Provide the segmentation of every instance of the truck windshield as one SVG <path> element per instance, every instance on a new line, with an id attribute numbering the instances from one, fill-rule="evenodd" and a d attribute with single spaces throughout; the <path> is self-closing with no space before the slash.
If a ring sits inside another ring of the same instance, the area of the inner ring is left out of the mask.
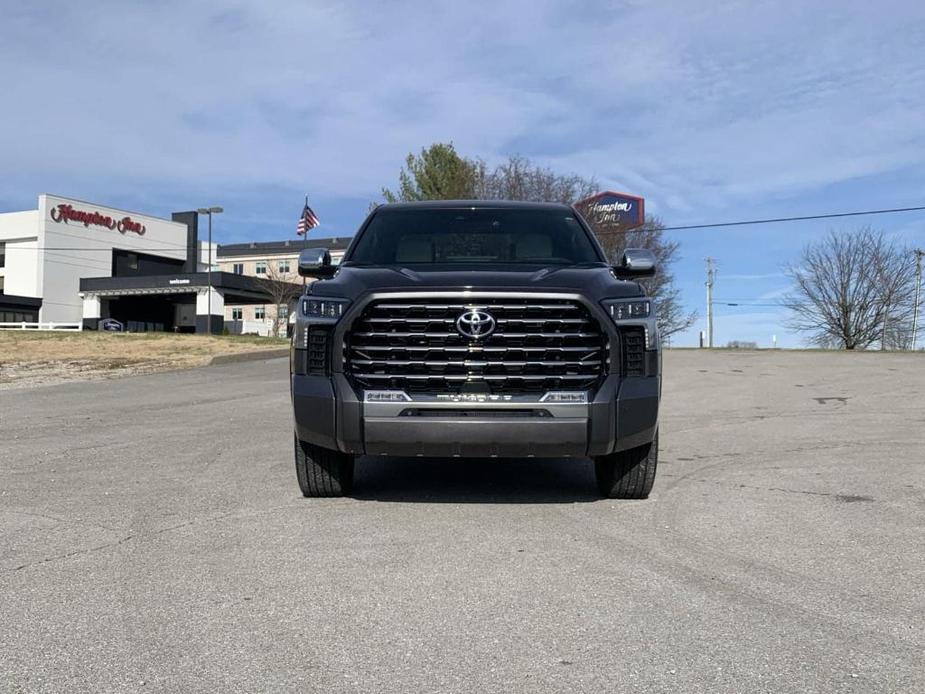
<path id="1" fill-rule="evenodd" d="M 360 237 L 348 260 L 352 263 L 381 265 L 402 264 L 498 264 L 567 265 L 602 262 L 602 258 L 581 223 L 569 211 L 492 208 L 460 209 L 379 210 L 374 216 Z"/>

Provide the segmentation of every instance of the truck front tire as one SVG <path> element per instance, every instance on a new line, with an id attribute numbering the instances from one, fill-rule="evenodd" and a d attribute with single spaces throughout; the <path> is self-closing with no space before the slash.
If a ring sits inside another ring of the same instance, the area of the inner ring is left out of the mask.
<path id="1" fill-rule="evenodd" d="M 295 464 L 299 486 L 304 497 L 339 497 L 350 493 L 352 489 L 354 470 L 354 456 L 327 449 L 302 441 L 294 436 Z"/>
<path id="2" fill-rule="evenodd" d="M 658 433 L 651 443 L 631 449 L 595 458 L 595 474 L 600 493 L 605 497 L 621 499 L 644 499 L 648 497 L 654 483 L 658 456 Z"/>

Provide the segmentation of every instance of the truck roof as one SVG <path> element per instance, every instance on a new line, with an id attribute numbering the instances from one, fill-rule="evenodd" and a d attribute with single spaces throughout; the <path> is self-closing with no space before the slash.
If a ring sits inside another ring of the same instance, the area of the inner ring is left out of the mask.
<path id="1" fill-rule="evenodd" d="M 376 209 L 395 210 L 432 209 L 465 209 L 469 208 L 494 209 L 552 210 L 565 211 L 571 211 L 571 206 L 559 203 L 518 201 L 502 200 L 430 200 L 424 201 L 387 203 Z"/>

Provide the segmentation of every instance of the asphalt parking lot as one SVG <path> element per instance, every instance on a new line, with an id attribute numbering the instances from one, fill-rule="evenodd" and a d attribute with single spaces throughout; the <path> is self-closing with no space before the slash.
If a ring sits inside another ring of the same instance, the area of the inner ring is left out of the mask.
<path id="1" fill-rule="evenodd" d="M 667 353 L 659 476 L 649 501 L 625 502 L 597 499 L 589 461 L 361 460 L 353 499 L 307 500 L 300 497 L 294 477 L 286 361 L 275 360 L 0 393 L 0 685 L 5 691 L 646 692 L 925 692 L 925 360 L 922 355 L 675 351 Z"/>

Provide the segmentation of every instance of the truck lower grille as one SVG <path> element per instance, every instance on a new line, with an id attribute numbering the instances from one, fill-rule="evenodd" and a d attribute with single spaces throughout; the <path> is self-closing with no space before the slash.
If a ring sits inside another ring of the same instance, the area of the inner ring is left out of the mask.
<path id="1" fill-rule="evenodd" d="M 623 376 L 646 376 L 645 354 L 646 336 L 644 327 L 621 327 L 620 332 L 622 344 Z"/>
<path id="2" fill-rule="evenodd" d="M 312 326 L 309 330 L 308 334 L 307 355 L 307 369 L 309 374 L 320 375 L 325 375 L 329 373 L 328 340 L 330 329 L 325 326 Z"/>
<path id="3" fill-rule="evenodd" d="M 554 390 L 583 390 L 595 386 L 607 369 L 608 342 L 597 321 L 579 301 L 560 299 L 528 299 L 500 297 L 489 299 L 384 299 L 371 303 L 351 327 L 345 342 L 346 372 L 356 385 L 369 389 L 400 389 L 410 392 L 454 393 L 471 392 L 516 394 Z M 494 332 L 483 338 L 468 338 L 457 331 L 457 321 L 461 315 L 474 309 L 488 313 L 495 321 Z"/>

